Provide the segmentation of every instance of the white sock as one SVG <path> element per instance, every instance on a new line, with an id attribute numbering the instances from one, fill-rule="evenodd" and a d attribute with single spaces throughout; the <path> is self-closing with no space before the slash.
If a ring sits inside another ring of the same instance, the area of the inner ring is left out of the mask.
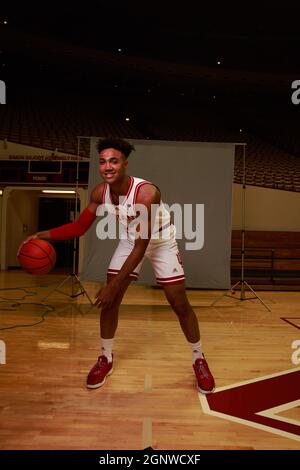
<path id="1" fill-rule="evenodd" d="M 188 343 L 191 345 L 192 351 L 192 359 L 194 365 L 195 363 L 195 361 L 199 358 L 203 358 L 202 348 L 202 344 L 200 339 L 198 342 L 194 343 Z"/>
<path id="2" fill-rule="evenodd" d="M 101 355 L 103 355 L 108 358 L 108 362 L 112 362 L 112 350 L 113 342 L 114 338 L 109 339 L 105 339 L 101 337 Z"/>

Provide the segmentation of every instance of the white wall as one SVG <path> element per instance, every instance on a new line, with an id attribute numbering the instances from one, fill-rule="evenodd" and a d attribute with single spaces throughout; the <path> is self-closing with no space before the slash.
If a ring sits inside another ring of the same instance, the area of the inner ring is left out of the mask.
<path id="1" fill-rule="evenodd" d="M 245 226 L 246 230 L 275 231 L 300 231 L 300 193 L 259 187 L 255 186 L 246 186 L 245 199 L 245 206 L 246 222 Z M 242 225 L 242 185 L 233 183 L 232 223 L 232 229 L 235 230 L 241 229 Z"/>
<path id="2" fill-rule="evenodd" d="M 8 197 L 7 214 L 7 221 L 8 221 L 6 237 L 6 244 L 7 266 L 18 266 L 19 264 L 16 259 L 16 253 L 20 244 L 28 235 L 37 231 L 38 221 L 38 192 L 16 190 L 11 192 L 9 199 Z"/>

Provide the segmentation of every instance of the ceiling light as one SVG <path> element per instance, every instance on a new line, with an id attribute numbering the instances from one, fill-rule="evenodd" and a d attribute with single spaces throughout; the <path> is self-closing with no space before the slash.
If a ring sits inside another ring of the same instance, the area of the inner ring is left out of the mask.
<path id="1" fill-rule="evenodd" d="M 50 190 L 42 190 L 42 193 L 51 194 L 76 194 L 76 191 L 74 190 L 52 190 L 48 189 Z"/>

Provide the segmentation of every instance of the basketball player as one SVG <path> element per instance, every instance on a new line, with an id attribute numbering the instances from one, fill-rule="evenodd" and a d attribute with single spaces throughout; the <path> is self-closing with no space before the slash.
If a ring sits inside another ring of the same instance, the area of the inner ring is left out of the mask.
<path id="1" fill-rule="evenodd" d="M 170 221 L 170 214 L 164 207 L 159 189 L 153 184 L 145 180 L 127 175 L 128 158 L 134 147 L 125 140 L 112 138 L 100 140 L 97 147 L 99 155 L 99 172 L 104 181 L 93 189 L 88 206 L 81 214 L 78 221 L 38 233 L 26 239 L 25 243 L 32 238 L 39 238 L 49 240 L 63 240 L 83 235 L 95 220 L 97 208 L 102 205 L 126 226 L 126 236 L 121 238 L 108 268 L 107 284 L 97 292 L 95 304 L 101 309 L 100 323 L 101 341 L 101 354 L 89 373 L 87 379 L 87 387 L 93 389 L 102 386 L 113 370 L 113 356 L 112 352 L 113 342 L 118 323 L 118 312 L 123 296 L 131 281 L 137 279 L 145 256 L 151 261 L 158 284 L 163 287 L 167 300 L 178 317 L 182 330 L 191 348 L 193 365 L 198 390 L 205 394 L 212 393 L 216 384 L 203 355 L 197 318 L 187 298 L 184 284 L 185 276 L 175 236 L 175 228 Z M 137 205 L 146 208 L 146 216 L 139 223 L 139 228 L 131 223 L 138 219 L 136 209 Z M 137 233 L 146 233 L 146 236 L 137 236 Z M 157 208 L 155 213 L 151 208 Z"/>

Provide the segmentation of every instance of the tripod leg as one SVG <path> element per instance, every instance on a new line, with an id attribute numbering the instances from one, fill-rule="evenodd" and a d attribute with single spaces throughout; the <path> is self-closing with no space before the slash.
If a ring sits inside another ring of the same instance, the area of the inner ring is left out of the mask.
<path id="1" fill-rule="evenodd" d="M 245 290 L 245 286 L 246 282 L 245 281 L 241 281 L 241 285 L 240 298 L 242 300 L 246 300 Z"/>
<path id="2" fill-rule="evenodd" d="M 236 287 L 240 284 L 241 281 L 237 281 L 239 282 L 235 282 L 237 283 L 235 284 L 231 287 L 229 291 L 231 291 L 232 292 L 235 288 Z"/>
<path id="3" fill-rule="evenodd" d="M 240 284 L 240 281 L 239 281 L 233 286 L 225 293 L 220 297 L 214 300 L 214 302 L 210 305 L 213 306 L 220 300 L 224 297 L 227 296 L 231 297 L 233 296 L 228 293 L 232 293 L 232 292 L 235 288 L 236 287 Z"/>
<path id="4" fill-rule="evenodd" d="M 50 291 L 43 299 L 44 302 L 49 297 L 53 294 L 52 293 L 56 291 L 60 288 L 68 281 L 71 276 L 69 275 L 68 277 L 64 279 L 61 283 Z"/>
<path id="5" fill-rule="evenodd" d="M 82 292 L 82 293 L 86 295 L 90 303 L 93 305 L 93 302 L 88 294 L 86 290 L 82 284 L 79 278 L 75 273 L 74 276 L 79 285 Z"/>
<path id="6" fill-rule="evenodd" d="M 244 281 L 244 282 L 249 289 L 255 296 L 264 306 L 270 313 L 271 311 L 271 310 L 264 302 L 256 293 L 246 281 Z"/>
<path id="7" fill-rule="evenodd" d="M 86 295 L 89 301 L 92 306 L 94 305 L 92 300 L 85 289 L 80 280 L 76 274 L 71 273 L 57 286 L 50 291 L 42 300 L 43 302 L 51 296 L 55 291 L 59 292 L 64 295 L 74 298 L 78 297 L 80 295 Z M 70 278 L 72 283 L 71 288 L 72 290 L 70 295 L 60 290 L 59 290 Z M 74 288 L 75 288 L 74 284 L 74 280 L 76 280 L 76 284 L 80 287 L 80 292 L 76 294 Z"/>
<path id="8" fill-rule="evenodd" d="M 71 298 L 75 298 L 86 293 L 79 279 L 74 272 L 70 275 L 72 276 L 71 293 Z"/>
<path id="9" fill-rule="evenodd" d="M 57 291 L 72 298 L 75 298 L 83 294 L 81 287 L 79 292 L 78 282 L 76 281 L 75 283 L 74 278 L 75 275 L 72 273 L 70 274 L 71 280 L 71 294 L 68 294 L 62 291 Z M 77 286 L 77 290 L 76 288 Z"/>

